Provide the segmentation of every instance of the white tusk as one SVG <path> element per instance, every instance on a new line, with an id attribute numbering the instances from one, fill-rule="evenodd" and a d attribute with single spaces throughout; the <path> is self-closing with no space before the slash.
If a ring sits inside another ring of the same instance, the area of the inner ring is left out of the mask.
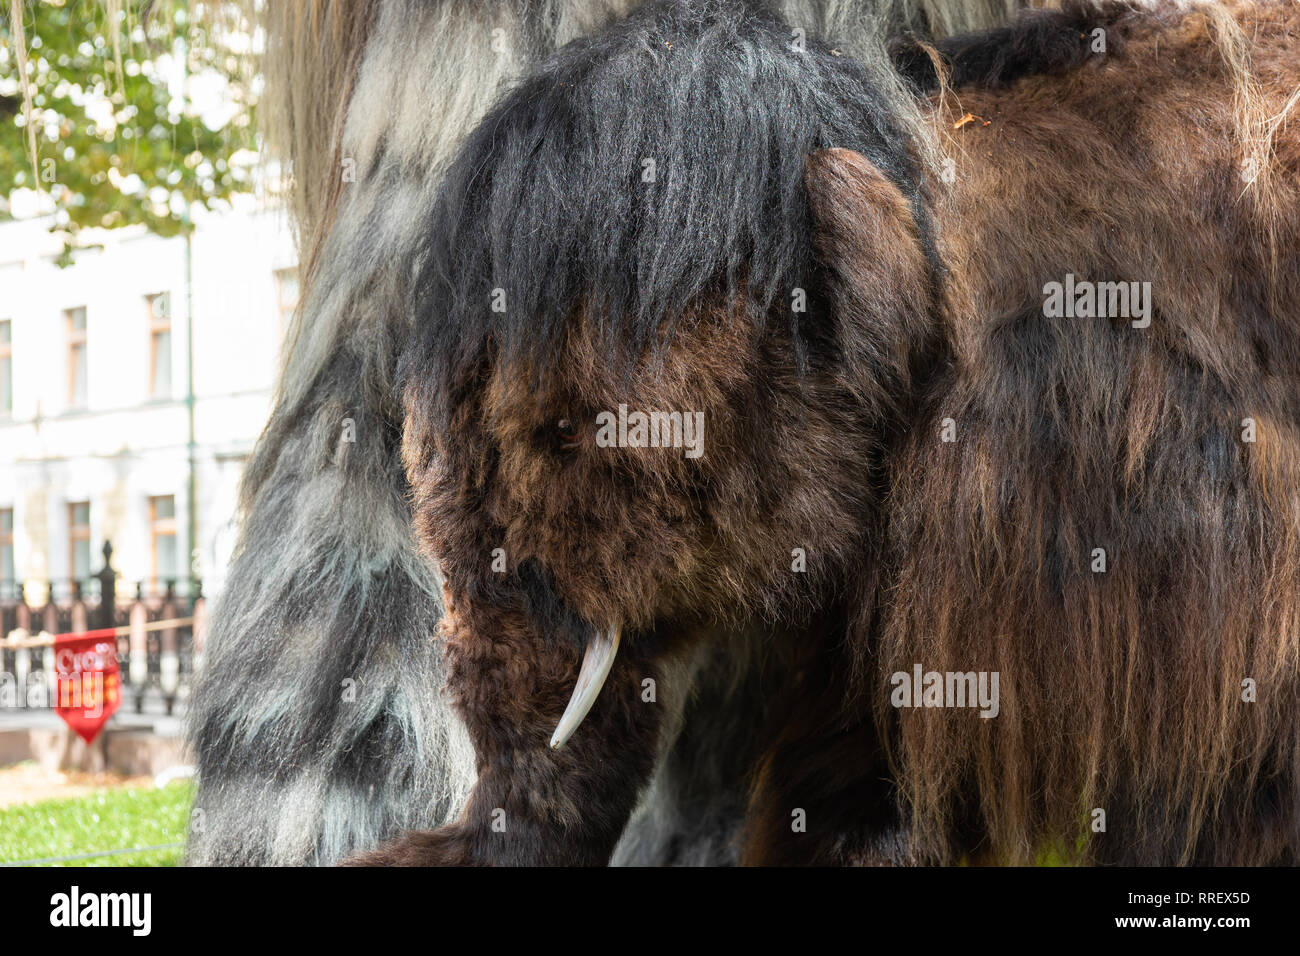
<path id="1" fill-rule="evenodd" d="M 579 726 L 592 707 L 613 665 L 621 636 L 621 625 L 616 625 L 608 631 L 598 633 L 587 645 L 580 671 L 573 693 L 550 741 L 550 748 L 558 749 L 565 744 Z"/>

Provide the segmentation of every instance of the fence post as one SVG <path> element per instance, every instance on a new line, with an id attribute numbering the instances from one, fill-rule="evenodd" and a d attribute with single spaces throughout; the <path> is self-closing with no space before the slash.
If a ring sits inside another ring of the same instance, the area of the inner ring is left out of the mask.
<path id="1" fill-rule="evenodd" d="M 202 582 L 196 578 L 195 584 L 196 588 L 192 611 L 193 616 L 192 639 L 192 669 L 195 673 L 200 667 L 202 662 L 207 632 L 207 600 L 202 591 Z"/>
<path id="2" fill-rule="evenodd" d="M 69 614 L 69 631 L 79 633 L 87 630 L 89 614 L 86 604 L 86 597 L 83 591 L 82 582 L 75 579 L 72 583 L 72 602 Z"/>
<path id="3" fill-rule="evenodd" d="M 128 674 L 135 702 L 135 713 L 143 713 L 143 701 L 148 677 L 147 644 L 147 633 L 146 629 L 148 614 L 143 595 L 143 582 L 138 582 L 136 588 L 136 598 L 130 610 L 129 663 Z"/>
<path id="4" fill-rule="evenodd" d="M 159 662 L 159 686 L 164 696 L 166 715 L 172 716 L 179 685 L 179 666 L 177 632 L 175 626 L 161 630 L 158 636 Z M 178 615 L 175 591 L 175 581 L 169 580 L 166 584 L 166 589 L 160 614 L 160 620 L 175 619 Z"/>
<path id="5" fill-rule="evenodd" d="M 104 567 L 96 575 L 100 583 L 100 602 L 95 614 L 96 620 L 95 628 L 107 628 L 115 626 L 115 593 L 116 571 L 111 567 L 112 546 L 110 540 L 105 540 L 102 551 L 104 560 Z"/>

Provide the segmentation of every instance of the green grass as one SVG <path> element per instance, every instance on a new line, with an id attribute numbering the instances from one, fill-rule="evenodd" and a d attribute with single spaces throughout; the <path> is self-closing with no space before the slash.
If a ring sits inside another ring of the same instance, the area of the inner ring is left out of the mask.
<path id="1" fill-rule="evenodd" d="M 108 850 L 184 842 L 194 790 L 189 781 L 177 781 L 164 788 L 109 788 L 81 797 L 55 799 L 0 809 L 0 863 L 73 855 Z M 179 866 L 183 850 L 178 848 L 123 854 L 46 865 L 83 866 Z M 1079 858 L 1059 848 L 1046 848 L 1038 854 L 1037 866 L 1077 866 Z M 1082 853 L 1086 841 L 1081 840 L 1077 852 Z"/>
<path id="2" fill-rule="evenodd" d="M 101 851 L 184 842 L 193 795 L 192 785 L 187 781 L 177 781 L 164 788 L 129 788 L 107 789 L 81 797 L 50 800 L 0 809 L 0 862 L 12 862 Z M 116 855 L 49 865 L 81 866 L 177 866 L 183 851 L 178 848 Z"/>

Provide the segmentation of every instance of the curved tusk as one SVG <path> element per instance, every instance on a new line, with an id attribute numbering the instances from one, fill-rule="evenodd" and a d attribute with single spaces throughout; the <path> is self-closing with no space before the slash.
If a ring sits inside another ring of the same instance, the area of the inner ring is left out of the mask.
<path id="1" fill-rule="evenodd" d="M 550 749 L 559 749 L 573 734 L 591 709 L 613 665 L 621 637 L 621 625 L 616 625 L 608 631 L 600 632 L 588 642 L 574 691 L 550 741 Z"/>

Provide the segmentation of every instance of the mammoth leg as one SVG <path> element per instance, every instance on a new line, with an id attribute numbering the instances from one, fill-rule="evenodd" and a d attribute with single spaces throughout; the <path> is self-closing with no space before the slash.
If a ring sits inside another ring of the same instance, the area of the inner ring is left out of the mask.
<path id="1" fill-rule="evenodd" d="M 675 669 L 660 688 L 660 699 L 669 704 L 661 752 L 654 775 L 613 856 L 614 865 L 649 866 L 690 866 L 735 865 L 739 862 L 740 840 L 747 815 L 751 772 L 768 744 L 767 730 L 783 673 L 775 652 L 779 645 L 770 633 L 755 628 L 710 633 L 690 660 L 689 669 Z"/>
<path id="2" fill-rule="evenodd" d="M 842 627 L 832 626 L 800 634 L 795 644 L 803 658 L 772 716 L 770 744 L 756 767 L 740 861 L 744 865 L 892 866 L 916 863 L 898 807 L 897 794 L 880 735 L 867 707 L 861 707 L 861 691 L 851 684 L 852 667 L 841 650 L 844 645 Z"/>

